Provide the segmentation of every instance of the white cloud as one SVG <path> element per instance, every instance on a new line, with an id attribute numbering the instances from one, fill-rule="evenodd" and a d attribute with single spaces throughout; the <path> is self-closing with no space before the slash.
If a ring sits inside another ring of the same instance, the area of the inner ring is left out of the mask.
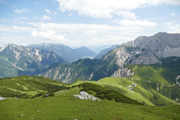
<path id="1" fill-rule="evenodd" d="M 46 13 L 51 14 L 52 14 L 50 10 L 49 9 L 45 9 Z"/>
<path id="2" fill-rule="evenodd" d="M 103 33 L 114 30 L 114 31 L 118 30 L 122 30 L 121 31 L 123 30 L 118 26 L 114 26 L 101 24 L 65 24 L 49 23 L 45 23 L 42 22 L 38 23 L 29 23 L 29 24 L 34 26 L 35 27 L 41 30 L 54 30 L 60 32 L 77 33 L 75 32 L 88 33 L 86 32 L 89 31 L 97 31 L 95 32 L 88 32 L 89 33 Z"/>
<path id="3" fill-rule="evenodd" d="M 73 11 L 77 11 L 80 15 L 84 15 L 89 16 L 96 18 L 112 18 L 113 14 L 120 15 L 126 18 L 127 18 L 126 12 L 126 14 L 121 12 L 122 11 L 129 11 L 138 8 L 146 6 L 152 6 L 164 4 L 174 4 L 172 5 L 180 4 L 180 0 L 75 0 L 57 0 L 59 3 L 59 8 L 62 12 L 69 11 L 67 12 Z M 131 15 L 133 19 L 136 16 L 132 14 Z"/>
<path id="4" fill-rule="evenodd" d="M 33 30 L 35 29 L 31 27 L 21 26 L 9 26 L 1 24 L 0 25 L 0 31 L 3 32 L 29 32 Z"/>
<path id="5" fill-rule="evenodd" d="M 148 0 L 149 5 L 156 5 L 165 4 L 176 5 L 180 5 L 180 1 L 178 0 Z"/>
<path id="6" fill-rule="evenodd" d="M 30 34 L 34 37 L 38 37 L 38 38 L 50 40 L 63 43 L 68 41 L 69 40 L 65 39 L 63 35 L 61 34 L 56 33 L 54 30 L 42 31 L 35 31 L 37 30 L 34 31 Z"/>
<path id="7" fill-rule="evenodd" d="M 171 13 L 172 17 L 173 16 L 177 15 L 175 13 Z"/>
<path id="8" fill-rule="evenodd" d="M 144 21 L 136 20 L 132 21 L 128 20 L 118 22 L 116 21 L 119 25 L 114 25 L 96 24 L 67 24 L 49 23 L 45 23 L 41 22 L 37 23 L 29 23 L 29 25 L 32 25 L 38 31 L 46 31 L 53 30 L 57 32 L 58 33 L 64 33 L 68 35 L 69 36 L 75 35 L 82 36 L 86 36 L 86 38 L 96 36 L 102 37 L 112 35 L 120 35 L 124 34 L 127 35 L 131 34 L 134 36 L 138 33 L 148 29 L 149 30 L 157 26 L 156 23 L 147 21 L 145 19 Z"/>
<path id="9" fill-rule="evenodd" d="M 43 15 L 42 19 L 45 20 L 50 20 L 51 18 L 49 16 Z"/>
<path id="10" fill-rule="evenodd" d="M 121 16 L 126 19 L 134 19 L 135 21 L 136 17 L 135 13 L 127 11 L 120 11 L 116 14 L 120 16 Z"/>
<path id="11" fill-rule="evenodd" d="M 28 9 L 15 9 L 14 12 L 16 13 L 20 13 L 18 14 L 22 13 L 29 12 L 31 11 Z"/>
<path id="12" fill-rule="evenodd" d="M 72 13 L 71 13 L 69 14 L 68 15 L 68 16 L 72 16 Z"/>
<path id="13" fill-rule="evenodd" d="M 27 20 L 29 19 L 25 17 L 20 17 L 20 19 Z"/>
<path id="14" fill-rule="evenodd" d="M 143 27 L 137 26 L 122 26 L 118 25 L 112 26 L 114 25 L 96 24 L 65 24 L 49 23 L 45 23 L 41 22 L 39 23 L 30 23 L 28 24 L 32 26 L 37 29 L 31 32 L 31 35 L 37 38 L 52 40 L 54 41 L 58 39 L 58 37 L 62 39 L 63 40 L 58 40 L 60 41 L 64 44 L 72 46 L 83 46 L 90 45 L 88 46 L 97 45 L 118 44 L 120 44 L 126 42 L 130 40 L 134 40 L 137 36 L 137 33 L 141 32 L 143 30 L 147 30 Z M 57 38 L 57 35 L 61 35 L 64 37 L 58 36 Z"/>
<path id="15" fill-rule="evenodd" d="M 129 20 L 125 19 L 123 20 L 118 22 L 116 21 L 119 25 L 127 26 L 131 26 L 144 27 L 155 27 L 156 25 L 156 23 L 147 21 L 148 20 L 142 20 L 144 21 L 138 20 Z"/>
<path id="16" fill-rule="evenodd" d="M 180 33 L 180 24 L 176 23 L 172 21 L 165 24 L 165 25 L 168 29 L 169 31 L 167 32 L 176 33 Z"/>
<path id="17" fill-rule="evenodd" d="M 22 32 L 25 40 L 28 39 L 32 39 L 32 38 L 38 42 L 47 42 L 60 43 L 65 44 L 71 46 L 83 46 L 89 45 L 87 46 L 97 45 L 118 44 L 120 44 L 126 42 L 130 40 L 134 40 L 142 31 L 150 30 L 155 27 L 149 27 L 154 25 L 150 22 L 146 21 L 145 23 L 141 23 L 142 21 L 138 23 L 136 19 L 135 21 L 139 24 L 137 25 L 134 23 L 127 23 L 130 25 L 123 25 L 125 24 L 120 25 L 116 25 L 96 24 L 66 24 L 50 23 L 44 22 L 23 24 L 27 26 L 9 26 L 0 24 L 0 34 L 8 35 L 16 37 L 18 35 L 22 35 Z M 147 23 L 150 24 L 150 23 L 153 25 L 147 25 Z M 33 40 L 32 43 L 34 43 Z"/>

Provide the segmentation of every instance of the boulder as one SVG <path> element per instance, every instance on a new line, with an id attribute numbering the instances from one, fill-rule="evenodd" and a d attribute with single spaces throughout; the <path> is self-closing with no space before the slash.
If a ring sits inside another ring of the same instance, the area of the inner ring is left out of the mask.
<path id="1" fill-rule="evenodd" d="M 81 90 L 80 95 L 72 95 L 76 98 L 82 99 L 89 100 L 87 99 L 92 100 L 98 100 L 98 101 L 100 100 L 92 95 L 90 95 L 84 91 L 82 91 Z"/>

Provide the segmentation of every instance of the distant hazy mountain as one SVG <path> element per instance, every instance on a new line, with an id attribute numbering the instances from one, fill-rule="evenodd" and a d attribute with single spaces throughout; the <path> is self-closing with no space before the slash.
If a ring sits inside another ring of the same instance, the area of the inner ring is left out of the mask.
<path id="1" fill-rule="evenodd" d="M 32 75 L 36 74 L 36 73 L 40 72 L 51 65 L 55 63 L 65 63 L 65 60 L 61 57 L 53 52 L 39 49 L 31 48 L 19 45 L 9 44 L 5 44 L 0 50 L 0 67 L 1 65 L 0 73 L 0 77 L 5 77 L 21 75 L 25 74 Z"/>
<path id="2" fill-rule="evenodd" d="M 114 45 L 109 48 L 104 49 L 99 52 L 94 58 L 95 59 L 99 59 L 104 55 L 106 54 L 113 49 L 114 49 L 118 46 L 120 45 Z"/>
<path id="3" fill-rule="evenodd" d="M 172 56 L 180 57 L 180 42 L 179 44 L 180 38 L 180 34 L 179 34 L 157 33 L 156 35 L 148 37 L 139 37 L 134 41 L 128 42 L 123 44 L 112 50 L 105 55 L 100 59 L 99 60 L 81 59 L 70 64 L 52 66 L 42 73 L 40 75 L 61 81 L 69 83 L 75 81 L 75 79 L 79 78 L 83 80 L 99 80 L 100 78 L 107 77 L 127 77 L 133 75 L 133 74 L 130 69 L 129 69 L 123 66 L 130 64 L 143 64 L 147 65 L 154 64 L 162 64 L 162 58 L 169 57 L 174 57 Z"/>
<path id="4" fill-rule="evenodd" d="M 71 53 L 72 57 L 73 55 L 74 57 L 73 61 L 78 59 L 81 58 L 93 58 L 96 54 L 96 53 L 84 46 L 79 48 L 73 49 L 72 49 Z"/>
<path id="5" fill-rule="evenodd" d="M 89 46 L 87 45 L 88 48 L 93 51 L 97 54 L 101 52 L 103 49 L 109 48 L 114 45 L 99 45 Z"/>
<path id="6" fill-rule="evenodd" d="M 28 45 L 28 47 L 39 48 L 37 49 L 42 49 L 55 52 L 56 53 L 61 56 L 67 61 L 71 62 L 76 60 L 80 58 L 83 58 L 88 57 L 92 58 L 97 54 L 95 53 L 89 49 L 85 47 L 81 47 L 79 48 L 73 49 L 70 47 L 65 45 L 59 44 L 49 44 L 43 43 L 41 44 L 36 44 Z"/>

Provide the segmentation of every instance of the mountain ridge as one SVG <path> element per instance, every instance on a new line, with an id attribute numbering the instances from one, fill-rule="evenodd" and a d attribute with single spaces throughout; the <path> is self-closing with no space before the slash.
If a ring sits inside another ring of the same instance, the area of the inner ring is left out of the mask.
<path id="1" fill-rule="evenodd" d="M 71 62 L 81 58 L 87 57 L 91 57 L 91 58 L 95 56 L 97 54 L 95 53 L 91 50 L 84 46 L 77 48 L 74 49 L 66 45 L 60 44 L 55 44 L 49 43 L 51 44 L 45 43 L 41 43 L 43 44 L 32 44 L 27 46 L 30 47 L 42 49 L 55 52 L 57 54 L 63 57 L 66 61 Z"/>
<path id="2" fill-rule="evenodd" d="M 95 64 L 90 64 L 95 62 L 92 61 L 94 60 L 89 60 L 86 64 L 86 68 L 85 68 L 83 72 L 83 67 L 78 67 L 85 63 L 85 61 L 80 59 L 76 66 L 75 61 L 74 63 L 67 66 L 58 65 L 58 66 L 45 71 L 42 73 L 40 75 L 56 79 L 62 81 L 61 77 L 59 78 L 56 76 L 64 76 L 63 79 L 64 83 L 68 78 L 68 83 L 71 81 L 75 81 L 75 79 L 79 78 L 83 80 L 98 80 L 104 77 L 111 77 L 109 76 L 118 77 L 128 77 L 133 75 L 133 73 L 127 68 L 123 66 L 127 65 L 142 64 L 146 65 L 157 64 L 162 64 L 161 58 L 165 58 L 161 55 L 159 55 L 159 53 L 163 53 L 165 49 L 161 49 L 166 47 L 167 46 L 174 46 L 170 44 L 172 43 L 171 42 L 165 42 L 166 44 L 159 49 L 152 49 L 156 47 L 159 48 L 154 42 L 153 40 L 156 40 L 157 35 L 158 37 L 159 38 L 164 38 L 159 36 L 163 35 L 167 36 L 171 35 L 169 41 L 173 40 L 174 42 L 178 38 L 180 38 L 180 34 L 175 34 L 177 36 L 173 37 L 174 34 L 167 33 L 159 33 L 157 34 L 153 36 L 146 37 L 144 38 L 148 38 L 149 41 L 153 47 L 151 47 L 147 49 L 144 47 L 138 45 L 145 45 L 143 44 L 139 44 L 141 43 L 145 43 L 146 46 L 146 42 L 144 42 L 140 39 L 141 42 L 138 42 L 139 38 L 135 39 L 135 41 L 131 41 L 118 46 L 118 47 L 110 51 L 100 59 L 96 60 Z M 91 70 L 87 72 L 86 70 L 90 69 L 90 67 L 88 68 L 87 66 L 91 66 L 91 69 Z M 172 55 L 168 55 L 164 57 L 172 57 Z M 175 56 L 179 57 L 180 52 Z M 75 75 L 71 74 L 75 74 L 76 73 L 75 77 L 71 77 Z M 147 39 L 143 39 L 143 41 L 146 41 Z M 165 39 L 161 39 L 162 42 Z M 61 73 L 57 72 L 61 70 Z M 176 41 L 180 41 L 179 39 Z M 173 49 L 175 48 L 171 48 L 171 50 Z M 72 71 L 76 71 L 75 73 Z M 70 66 L 73 65 L 73 67 Z"/>
<path id="3" fill-rule="evenodd" d="M 6 74 L 6 77 L 10 77 L 7 75 L 12 73 L 7 73 L 3 72 L 6 71 L 8 71 L 8 69 L 6 66 L 7 63 L 9 65 L 12 67 L 17 68 L 14 72 L 15 72 L 14 75 L 21 75 L 25 74 L 32 75 L 41 71 L 46 68 L 50 65 L 54 63 L 66 63 L 66 61 L 61 57 L 53 52 L 44 50 L 31 48 L 20 45 L 11 44 L 7 44 L 3 46 L 0 51 L 0 58 L 2 62 L 2 63 L 0 64 L 3 69 L 4 67 L 4 71 L 2 69 L 1 72 L 1 74 Z M 4 62 L 3 64 L 3 60 Z"/>
<path id="4" fill-rule="evenodd" d="M 116 48 L 116 47 L 120 45 L 114 45 L 109 48 L 104 49 L 99 52 L 93 59 L 101 59 L 102 56 L 106 54 L 111 50 Z"/>

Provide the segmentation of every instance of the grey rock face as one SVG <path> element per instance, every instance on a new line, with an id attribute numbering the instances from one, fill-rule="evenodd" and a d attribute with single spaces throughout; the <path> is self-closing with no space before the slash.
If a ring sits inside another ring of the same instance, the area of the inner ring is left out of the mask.
<path id="1" fill-rule="evenodd" d="M 161 33 L 158 33 L 153 36 L 148 37 L 146 36 L 142 36 L 137 38 L 134 42 L 134 47 L 139 47 L 140 49 L 144 49 L 158 51 L 154 54 L 160 58 L 173 56 L 177 56 L 180 57 L 180 51 L 179 53 L 180 47 L 180 34 L 172 34 L 160 32 Z"/>
<path id="2" fill-rule="evenodd" d="M 119 69 L 113 73 L 112 77 L 127 77 L 133 75 L 129 70 L 123 67 L 124 65 L 129 64 L 145 64 L 147 65 L 152 64 L 161 63 L 160 59 L 166 57 L 175 56 L 180 57 L 180 34 L 171 34 L 165 33 L 159 32 L 161 33 L 158 33 L 153 36 L 147 37 L 148 36 L 143 36 L 139 37 L 133 41 L 125 43 L 114 49 L 114 54 L 116 59 L 116 63 L 119 67 Z M 103 58 L 107 58 L 108 54 Z"/>
<path id="3" fill-rule="evenodd" d="M 132 73 L 130 69 L 124 68 L 122 67 L 120 68 L 116 71 L 114 73 L 111 77 L 128 77 L 134 75 L 133 71 Z"/>

